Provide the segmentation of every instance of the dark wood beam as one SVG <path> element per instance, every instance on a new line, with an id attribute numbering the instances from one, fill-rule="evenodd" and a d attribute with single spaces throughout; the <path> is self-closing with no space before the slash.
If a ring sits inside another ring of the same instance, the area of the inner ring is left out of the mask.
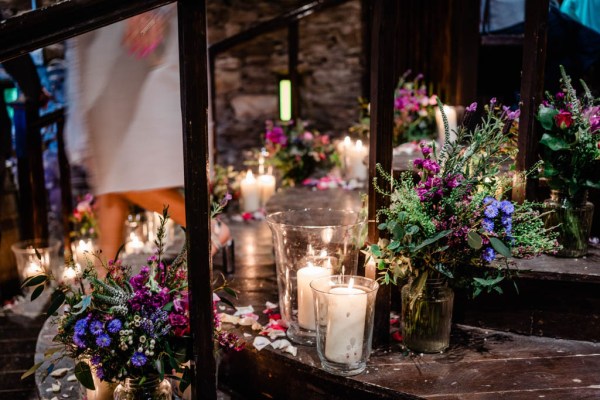
<path id="1" fill-rule="evenodd" d="M 453 20 L 458 21 L 460 17 L 460 23 L 455 22 L 451 24 L 451 30 L 455 38 L 452 42 L 455 49 L 450 55 L 455 61 L 453 71 L 453 79 L 455 82 L 455 89 L 448 100 L 453 105 L 467 105 L 476 100 L 477 84 L 478 60 L 480 40 L 479 39 L 479 21 L 480 17 L 479 0 L 462 0 L 452 2 L 452 10 Z"/>
<path id="2" fill-rule="evenodd" d="M 293 21 L 288 27 L 288 72 L 292 89 L 291 97 L 292 103 L 292 119 L 297 120 L 300 116 L 300 97 L 299 93 L 300 77 L 298 71 L 299 34 L 299 25 L 298 21 Z"/>
<path id="3" fill-rule="evenodd" d="M 379 237 L 379 232 L 375 220 L 378 209 L 389 206 L 389 197 L 382 195 L 375 190 L 373 179 L 376 175 L 376 165 L 378 164 L 391 175 L 392 171 L 392 142 L 394 93 L 397 61 L 393 50 L 396 39 L 395 32 L 396 0 L 374 0 L 373 4 L 371 44 L 371 110 L 369 164 L 369 185 L 368 192 L 369 196 L 368 213 L 369 220 L 368 235 L 370 243 L 376 243 Z M 376 347 L 386 346 L 389 342 L 389 323 L 391 294 L 389 285 L 382 285 L 378 292 L 376 307 L 373 343 Z M 380 178 L 377 184 L 384 187 L 386 183 Z"/>
<path id="4" fill-rule="evenodd" d="M 523 172 L 529 170 L 538 160 L 540 132 L 536 117 L 536 111 L 543 97 L 547 39 L 547 27 L 549 0 L 526 0 L 526 16 L 523 49 L 523 61 L 521 87 L 520 93 L 521 97 L 520 108 L 521 112 L 519 125 L 518 146 L 518 154 L 516 160 L 517 171 Z M 538 186 L 537 179 L 528 178 L 524 181 L 516 181 L 513 190 L 513 200 L 521 202 L 526 199 L 535 200 Z"/>
<path id="5" fill-rule="evenodd" d="M 211 284 L 212 280 L 212 267 L 209 189 L 208 178 L 209 174 L 207 52 L 205 0 L 179 0 L 178 5 L 181 88 L 181 100 L 183 125 L 186 202 L 186 223 L 188 242 L 188 278 L 190 302 L 190 325 L 193 338 L 192 381 L 192 399 L 217 399 L 216 388 L 216 362 L 214 354 L 213 328 L 214 322 Z"/>
<path id="6" fill-rule="evenodd" d="M 149 10 L 174 2 L 175 0 L 64 0 L 53 5 L 33 10 L 0 22 L 0 62 L 34 50 L 110 24 Z"/>

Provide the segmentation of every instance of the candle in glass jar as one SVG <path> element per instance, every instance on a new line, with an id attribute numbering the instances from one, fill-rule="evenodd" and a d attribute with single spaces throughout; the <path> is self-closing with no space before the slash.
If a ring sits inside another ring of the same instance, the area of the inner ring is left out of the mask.
<path id="1" fill-rule="evenodd" d="M 310 284 L 314 279 L 331 275 L 331 269 L 328 268 L 318 267 L 309 262 L 306 267 L 301 268 L 297 272 L 297 287 L 298 309 L 298 321 L 301 328 L 312 330 L 316 329 L 314 310 L 314 303 L 312 291 Z"/>
<path id="2" fill-rule="evenodd" d="M 241 182 L 241 193 L 243 201 L 243 212 L 252 212 L 257 211 L 260 207 L 260 189 L 256 179 L 253 174 L 249 169 L 245 177 Z"/>
<path id="3" fill-rule="evenodd" d="M 263 207 L 274 193 L 276 185 L 275 177 L 270 174 L 266 174 L 258 176 L 258 181 L 260 196 L 260 201 Z"/>
<path id="4" fill-rule="evenodd" d="M 133 231 L 130 234 L 130 240 L 126 245 L 126 252 L 129 254 L 133 254 L 131 253 L 137 254 L 141 253 L 144 247 L 144 244 Z"/>
<path id="5" fill-rule="evenodd" d="M 70 266 L 66 266 L 64 269 L 62 276 L 62 282 L 66 284 L 70 285 L 74 284 L 80 272 L 80 268 L 77 266 L 74 267 Z"/>
<path id="6" fill-rule="evenodd" d="M 83 240 L 85 239 L 80 239 L 75 249 L 75 260 L 77 264 L 82 265 L 86 259 L 86 253 L 93 253 L 93 244 L 91 239 Z"/>
<path id="7" fill-rule="evenodd" d="M 338 287 L 334 287 L 329 291 L 326 330 L 325 357 L 330 361 L 347 364 L 355 363 L 360 361 L 362 357 L 364 332 L 365 328 L 367 307 L 367 297 L 364 290 L 352 287 L 352 279 L 348 286 Z"/>
<path id="8" fill-rule="evenodd" d="M 33 261 L 29 261 L 31 262 L 28 262 L 24 270 L 23 275 L 24 279 L 44 273 L 43 269 L 38 262 Z"/>

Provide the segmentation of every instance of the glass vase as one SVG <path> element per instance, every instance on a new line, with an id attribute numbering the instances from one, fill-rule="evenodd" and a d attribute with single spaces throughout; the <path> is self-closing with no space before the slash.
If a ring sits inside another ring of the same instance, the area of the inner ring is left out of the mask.
<path id="1" fill-rule="evenodd" d="M 122 383 L 118 385 L 114 392 L 114 400 L 172 400 L 172 387 L 168 380 L 165 379 L 161 381 L 157 376 L 155 377 L 146 377 L 146 379 L 127 379 Z"/>
<path id="2" fill-rule="evenodd" d="M 267 216 L 267 221 L 272 231 L 275 251 L 280 309 L 282 317 L 288 327 L 287 336 L 297 344 L 314 345 L 316 332 L 313 295 L 310 286 L 312 280 L 321 277 L 335 275 L 352 275 L 356 273 L 359 253 L 364 241 L 364 220 L 358 212 L 341 210 L 319 209 L 306 209 L 273 213 Z"/>
<path id="3" fill-rule="evenodd" d="M 591 230 L 594 206 L 591 202 L 587 201 L 587 191 L 585 191 L 579 196 L 575 198 L 571 198 L 565 195 L 560 191 L 556 190 L 552 190 L 550 199 L 544 200 L 544 208 L 550 212 L 545 215 L 545 224 L 546 228 L 556 227 L 559 234 L 558 241 L 562 248 L 557 254 L 558 256 L 572 258 L 581 257 L 587 254 L 588 242 Z"/>
<path id="4" fill-rule="evenodd" d="M 402 313 L 402 334 L 404 343 L 411 351 L 422 353 L 435 353 L 442 352 L 449 347 L 454 295 L 453 290 L 446 285 L 443 279 L 428 279 L 420 293 L 415 293 L 415 282 L 411 281 L 402 287 L 401 291 Z"/>

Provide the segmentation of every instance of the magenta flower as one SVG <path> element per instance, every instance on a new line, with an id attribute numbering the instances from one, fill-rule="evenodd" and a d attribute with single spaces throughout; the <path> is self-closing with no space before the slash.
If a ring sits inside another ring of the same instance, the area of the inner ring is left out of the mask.
<path id="1" fill-rule="evenodd" d="M 421 150 L 423 155 L 426 156 L 430 155 L 432 151 L 432 149 L 431 148 L 427 146 L 423 146 Z"/>
<path id="2" fill-rule="evenodd" d="M 435 161 L 428 159 L 427 159 L 423 161 L 423 168 L 433 173 L 434 174 L 436 174 L 440 172 L 440 167 Z"/>
<path id="3" fill-rule="evenodd" d="M 467 108 L 466 106 L 466 111 L 469 112 L 475 112 L 477 108 L 477 102 L 472 102 Z"/>
<path id="4" fill-rule="evenodd" d="M 278 126 L 276 126 L 266 132 L 266 140 L 274 144 L 279 144 L 282 146 L 286 146 L 287 144 L 287 138 L 282 128 Z"/>

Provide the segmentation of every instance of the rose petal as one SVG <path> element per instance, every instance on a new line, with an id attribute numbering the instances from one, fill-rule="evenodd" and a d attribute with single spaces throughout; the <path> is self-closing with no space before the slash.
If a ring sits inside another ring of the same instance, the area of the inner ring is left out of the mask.
<path id="1" fill-rule="evenodd" d="M 284 353 L 285 352 L 289 353 L 295 357 L 296 355 L 297 357 L 297 347 L 290 345 L 284 349 Z"/>
<path id="2" fill-rule="evenodd" d="M 271 344 L 270 340 L 264 337 L 259 336 L 255 337 L 255 338 L 253 342 L 253 346 L 259 351 Z"/>
<path id="3" fill-rule="evenodd" d="M 253 320 L 258 321 L 259 317 L 257 314 L 251 313 L 247 313 L 249 314 L 244 314 L 243 317 L 248 318 L 255 319 Z"/>
<path id="4" fill-rule="evenodd" d="M 239 320 L 239 325 L 244 326 L 252 326 L 256 321 L 252 318 L 248 317 L 244 317 Z"/>
<path id="5" fill-rule="evenodd" d="M 243 307 L 236 307 L 236 312 L 232 315 L 237 316 L 241 316 L 255 312 L 254 311 L 253 306 L 251 305 Z"/>
<path id="6" fill-rule="evenodd" d="M 287 346 L 291 346 L 291 343 L 286 339 L 280 339 L 273 341 L 271 344 L 274 349 L 283 349 L 289 347 Z"/>
<path id="7" fill-rule="evenodd" d="M 274 309 L 278 308 L 278 304 L 277 304 L 267 301 L 266 304 L 267 309 Z"/>
<path id="8" fill-rule="evenodd" d="M 239 324 L 240 318 L 235 316 L 224 313 L 222 313 L 218 314 L 219 317 L 221 322 L 224 323 Z"/>
<path id="9" fill-rule="evenodd" d="M 259 331 L 263 329 L 263 327 L 260 323 L 256 322 L 251 326 L 251 328 L 252 330 Z"/>

